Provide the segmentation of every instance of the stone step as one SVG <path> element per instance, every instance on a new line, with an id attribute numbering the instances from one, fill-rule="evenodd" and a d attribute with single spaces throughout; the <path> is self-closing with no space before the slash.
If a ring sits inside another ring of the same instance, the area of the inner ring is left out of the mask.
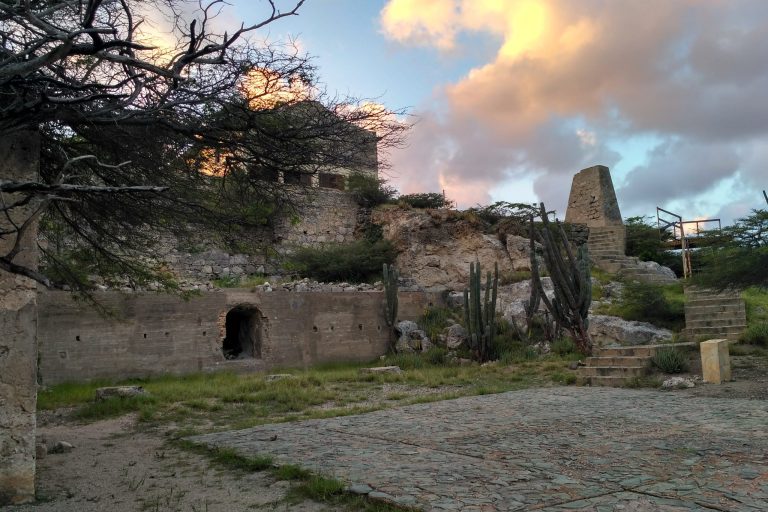
<path id="1" fill-rule="evenodd" d="M 652 357 L 656 349 L 649 346 L 635 346 L 633 347 L 620 347 L 602 348 L 595 352 L 595 357 L 636 357 L 647 358 Z"/>
<path id="2" fill-rule="evenodd" d="M 746 318 L 748 313 L 743 309 L 728 309 L 724 310 L 720 309 L 714 309 L 710 311 L 685 308 L 685 320 L 708 320 L 714 318 Z"/>
<path id="3" fill-rule="evenodd" d="M 618 387 L 623 387 L 628 379 L 624 377 L 608 376 L 592 376 L 586 377 L 577 378 L 577 384 L 580 385 Z"/>
<path id="4" fill-rule="evenodd" d="M 686 295 L 686 306 L 707 306 L 730 305 L 743 305 L 744 303 L 743 299 L 739 297 L 719 297 L 697 298 L 691 298 Z"/>
<path id="5" fill-rule="evenodd" d="M 702 319 L 692 320 L 686 319 L 686 327 L 690 329 L 696 329 L 702 327 L 746 327 L 745 319 L 741 317 L 721 318 Z"/>
<path id="6" fill-rule="evenodd" d="M 631 366 L 593 367 L 587 366 L 578 368 L 579 375 L 586 377 L 604 376 L 611 377 L 628 377 L 644 375 L 648 370 L 648 366 Z"/>
<path id="7" fill-rule="evenodd" d="M 698 327 L 690 329 L 686 328 L 681 332 L 681 336 L 688 340 L 703 340 L 723 338 L 731 340 L 736 340 L 740 338 L 747 326 L 730 326 L 728 327 Z"/>
<path id="8" fill-rule="evenodd" d="M 746 311 L 745 304 L 741 299 L 737 302 L 716 303 L 698 304 L 691 304 L 690 302 L 686 302 L 685 307 L 686 311 L 689 311 L 693 313 L 712 314 L 720 312 L 737 312 L 742 313 Z"/>
<path id="9" fill-rule="evenodd" d="M 600 367 L 623 366 L 639 366 L 648 365 L 649 357 L 625 356 L 594 356 L 586 358 L 586 365 L 589 367 Z"/>

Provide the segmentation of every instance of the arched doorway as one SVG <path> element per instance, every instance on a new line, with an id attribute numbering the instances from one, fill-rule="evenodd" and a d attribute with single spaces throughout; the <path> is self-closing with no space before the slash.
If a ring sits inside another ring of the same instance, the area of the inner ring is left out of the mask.
<path id="1" fill-rule="evenodd" d="M 259 310 L 252 306 L 236 306 L 226 314 L 225 323 L 225 334 L 222 345 L 223 354 L 226 359 L 238 359 L 261 358 L 261 316 Z"/>

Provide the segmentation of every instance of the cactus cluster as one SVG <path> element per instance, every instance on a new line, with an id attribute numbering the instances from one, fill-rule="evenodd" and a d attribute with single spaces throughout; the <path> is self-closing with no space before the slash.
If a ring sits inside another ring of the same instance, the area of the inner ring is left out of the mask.
<path id="1" fill-rule="evenodd" d="M 394 330 L 398 312 L 398 281 L 399 275 L 397 270 L 394 265 L 388 265 L 384 262 L 383 267 L 383 281 L 385 292 L 385 319 L 386 323 L 390 329 L 390 352 L 396 352 L 396 342 Z"/>
<path id="2" fill-rule="evenodd" d="M 496 307 L 498 283 L 498 264 L 495 264 L 494 274 L 492 278 L 490 271 L 487 272 L 484 299 L 481 299 L 482 293 L 481 283 L 482 279 L 482 273 L 479 261 L 470 264 L 470 277 L 469 288 L 464 290 L 464 316 L 471 348 L 476 358 L 483 363 L 491 357 L 492 342 L 496 331 Z"/>
<path id="3" fill-rule="evenodd" d="M 583 244 L 578 247 L 576 256 L 574 256 L 570 243 L 560 222 L 556 220 L 556 226 L 552 226 L 548 219 L 544 204 L 540 202 L 540 214 L 544 227 L 536 231 L 533 227 L 533 218 L 531 218 L 531 229 L 542 246 L 544 259 L 552 280 L 555 296 L 551 302 L 544 292 L 536 259 L 532 255 L 532 281 L 547 309 L 552 315 L 556 323 L 570 332 L 579 350 L 588 355 L 592 352 L 592 343 L 588 331 L 588 313 L 591 302 L 591 286 L 590 263 L 587 245 Z"/>

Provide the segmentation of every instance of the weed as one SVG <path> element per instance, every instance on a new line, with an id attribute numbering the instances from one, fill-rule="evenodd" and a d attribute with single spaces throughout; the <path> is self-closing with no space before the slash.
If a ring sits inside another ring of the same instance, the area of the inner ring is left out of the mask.
<path id="1" fill-rule="evenodd" d="M 740 341 L 751 345 L 755 345 L 764 347 L 768 347 L 768 322 L 760 322 L 749 325 L 742 335 Z"/>
<path id="2" fill-rule="evenodd" d="M 576 383 L 577 378 L 575 374 L 571 373 L 566 373 L 558 371 L 559 372 L 552 373 L 550 377 L 553 382 L 566 385 L 571 385 Z"/>
<path id="3" fill-rule="evenodd" d="M 430 364 L 437 366 L 445 365 L 447 361 L 447 356 L 448 352 L 446 349 L 439 347 L 433 347 L 426 352 L 425 356 Z"/>
<path id="4" fill-rule="evenodd" d="M 564 356 L 578 353 L 578 350 L 574 342 L 571 338 L 567 337 L 563 337 L 554 341 L 550 347 L 552 352 L 560 356 Z"/>
<path id="5" fill-rule="evenodd" d="M 275 474 L 276 477 L 281 480 L 305 480 L 309 478 L 311 474 L 309 471 L 302 468 L 296 465 L 288 464 L 280 467 L 276 469 Z"/>
<path id="6" fill-rule="evenodd" d="M 677 373 L 681 373 L 687 371 L 689 367 L 689 362 L 688 355 L 677 348 L 672 346 L 666 346 L 658 349 L 652 359 L 652 364 L 663 372 L 668 374 Z"/>
<path id="7" fill-rule="evenodd" d="M 431 340 L 435 340 L 442 332 L 445 328 L 449 326 L 449 321 L 453 315 L 453 310 L 446 308 L 430 307 L 425 309 L 423 313 L 416 323 L 424 330 L 426 334 Z"/>

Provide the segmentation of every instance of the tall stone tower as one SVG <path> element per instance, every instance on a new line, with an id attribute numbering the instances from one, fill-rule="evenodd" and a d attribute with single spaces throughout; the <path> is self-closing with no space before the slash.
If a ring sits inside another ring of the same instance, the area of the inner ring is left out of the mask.
<path id="1" fill-rule="evenodd" d="M 601 165 L 596 165 L 579 171 L 573 178 L 565 219 L 567 223 L 587 225 L 590 229 L 589 246 L 591 251 L 609 250 L 624 255 L 625 251 L 625 230 L 612 181 L 609 169 Z"/>

